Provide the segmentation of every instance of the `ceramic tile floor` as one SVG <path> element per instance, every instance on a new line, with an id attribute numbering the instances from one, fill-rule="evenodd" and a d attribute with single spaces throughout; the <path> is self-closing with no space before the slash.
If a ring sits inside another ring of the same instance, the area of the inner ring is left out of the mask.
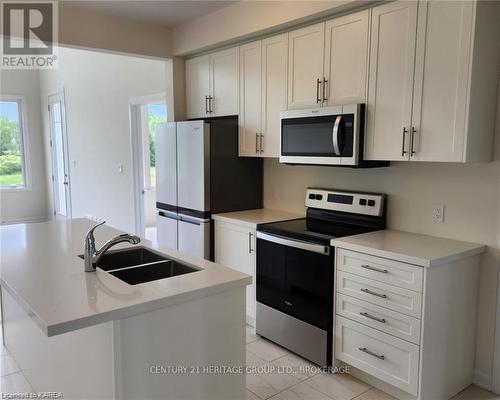
<path id="1" fill-rule="evenodd" d="M 348 375 L 315 373 L 303 367 L 313 366 L 309 362 L 266 340 L 257 336 L 253 328 L 247 325 L 247 365 L 267 371 L 247 375 L 247 385 L 246 396 L 247 400 L 352 400 L 394 400 L 394 398 Z M 0 392 L 11 393 L 29 392 L 33 390 L 29 383 L 6 348 L 2 344 L 1 349 L 0 379 Z M 456 396 L 451 400 L 500 400 L 500 396 L 498 396 L 474 386 L 471 386 Z M 285 371 L 273 372 L 272 367 L 293 367 Z"/>

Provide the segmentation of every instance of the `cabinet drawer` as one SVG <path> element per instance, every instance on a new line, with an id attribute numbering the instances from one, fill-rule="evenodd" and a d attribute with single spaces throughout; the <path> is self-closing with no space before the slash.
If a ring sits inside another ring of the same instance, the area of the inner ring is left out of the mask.
<path id="1" fill-rule="evenodd" d="M 365 301 L 338 293 L 336 297 L 336 314 L 364 324 L 373 328 L 378 329 L 384 332 L 398 337 L 402 339 L 407 340 L 416 344 L 420 344 L 420 329 L 421 323 L 418 319 L 369 303 Z"/>
<path id="2" fill-rule="evenodd" d="M 366 254 L 348 250 L 341 249 L 337 249 L 336 265 L 338 270 L 344 271 L 400 287 L 420 292 L 422 292 L 423 282 L 423 268 L 416 266 Z"/>
<path id="3" fill-rule="evenodd" d="M 421 310 L 422 296 L 420 293 L 390 285 L 370 279 L 341 271 L 337 271 L 337 291 L 344 294 L 408 315 L 418 318 L 421 316 Z"/>
<path id="4" fill-rule="evenodd" d="M 419 358 L 419 346 L 383 333 L 353 321 L 337 316 L 335 330 L 335 358 L 343 361 L 413 395 L 417 395 Z"/>

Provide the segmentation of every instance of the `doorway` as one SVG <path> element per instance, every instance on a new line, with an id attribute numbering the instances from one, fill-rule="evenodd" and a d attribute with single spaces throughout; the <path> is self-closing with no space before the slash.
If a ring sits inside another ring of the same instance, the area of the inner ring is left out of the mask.
<path id="1" fill-rule="evenodd" d="M 164 93 L 131 100 L 131 127 L 134 170 L 134 176 L 136 224 L 136 232 L 139 236 L 144 237 L 154 243 L 157 243 L 156 234 L 156 168 L 155 137 L 156 125 L 167 122 L 167 110 Z"/>
<path id="2" fill-rule="evenodd" d="M 48 97 L 48 104 L 50 131 L 51 168 L 52 168 L 51 178 L 53 190 L 53 214 L 55 219 L 59 219 L 72 218 L 69 164 L 65 108 L 64 93 L 57 93 Z"/>

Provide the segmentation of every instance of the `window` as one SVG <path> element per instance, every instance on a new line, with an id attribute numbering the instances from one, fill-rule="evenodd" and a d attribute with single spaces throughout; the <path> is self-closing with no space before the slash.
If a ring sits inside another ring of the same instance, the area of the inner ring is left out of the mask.
<path id="1" fill-rule="evenodd" d="M 24 128 L 23 124 L 24 118 L 23 114 L 24 110 L 24 102 L 22 97 L 2 96 L 0 103 L 0 189 L 18 189 L 27 188 L 28 184 L 25 151 Z"/>
<path id="2" fill-rule="evenodd" d="M 167 112 L 165 104 L 150 103 L 144 106 L 144 110 L 147 114 L 147 129 L 145 129 L 143 143 L 144 147 L 143 151 L 144 157 L 144 180 L 146 189 L 154 189 L 156 186 L 156 173 L 155 150 L 155 135 L 156 125 L 158 124 L 167 122 Z"/>

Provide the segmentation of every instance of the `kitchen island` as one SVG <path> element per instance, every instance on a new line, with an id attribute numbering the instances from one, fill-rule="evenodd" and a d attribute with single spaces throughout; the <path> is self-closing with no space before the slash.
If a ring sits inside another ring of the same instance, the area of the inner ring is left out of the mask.
<path id="1" fill-rule="evenodd" d="M 61 392 L 65 399 L 243 399 L 245 395 L 245 373 L 222 374 L 212 367 L 245 366 L 245 286 L 252 282 L 249 276 L 211 262 L 142 243 L 141 245 L 180 263 L 196 268 L 194 272 L 131 286 L 109 273 L 98 268 L 95 272 L 85 272 L 83 259 L 79 257 L 83 251 L 83 238 L 94 222 L 85 219 L 1 226 L 1 270 L 2 326 L 5 344 L 35 390 Z M 95 231 L 97 246 L 122 232 L 104 225 Z"/>

